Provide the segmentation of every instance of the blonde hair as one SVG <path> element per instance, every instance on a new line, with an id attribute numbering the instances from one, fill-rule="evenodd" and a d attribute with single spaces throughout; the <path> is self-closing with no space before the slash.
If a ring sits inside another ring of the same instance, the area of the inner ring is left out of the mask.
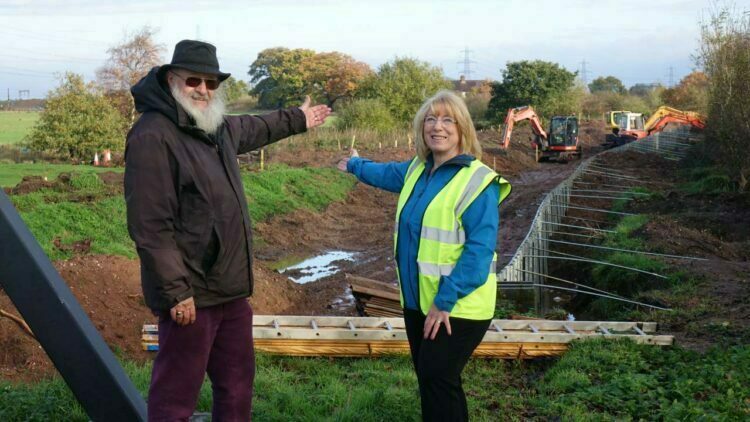
<path id="1" fill-rule="evenodd" d="M 482 152 L 470 114 L 463 99 L 451 91 L 445 90 L 441 90 L 432 97 L 425 101 L 417 113 L 413 122 L 414 135 L 417 154 L 422 161 L 426 161 L 427 156 L 431 153 L 424 139 L 424 120 L 428 113 L 436 114 L 438 110 L 453 118 L 456 122 L 459 134 L 459 154 L 469 154 L 481 160 Z"/>

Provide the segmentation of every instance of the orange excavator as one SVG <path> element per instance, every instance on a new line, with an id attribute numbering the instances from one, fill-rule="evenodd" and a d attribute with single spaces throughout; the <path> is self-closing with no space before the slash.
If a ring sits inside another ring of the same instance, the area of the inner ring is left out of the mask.
<path id="1" fill-rule="evenodd" d="M 645 130 L 644 117 L 642 113 L 635 113 L 628 111 L 612 111 L 605 113 L 605 120 L 610 127 L 610 129 L 618 129 L 619 136 L 629 136 L 638 139 L 647 136 L 647 131 Z"/>
<path id="2" fill-rule="evenodd" d="M 689 125 L 696 129 L 703 130 L 705 127 L 705 117 L 696 112 L 678 110 L 674 108 L 666 106 L 662 106 L 655 111 L 645 123 L 645 129 L 649 135 L 655 132 L 663 130 L 666 125 L 670 123 L 675 123 Z"/>
<path id="3" fill-rule="evenodd" d="M 525 106 L 509 109 L 505 121 L 502 133 L 501 147 L 506 150 L 510 144 L 511 134 L 515 123 L 524 120 L 529 120 L 534 137 L 530 143 L 535 152 L 535 158 L 537 162 L 548 161 L 551 157 L 559 161 L 574 158 L 581 158 L 581 147 L 578 141 L 578 119 L 574 116 L 552 116 L 549 133 L 544 131 L 540 119 L 531 106 Z"/>
<path id="4" fill-rule="evenodd" d="M 683 111 L 667 106 L 662 106 L 657 109 L 644 124 L 642 115 L 625 111 L 613 111 L 605 114 L 605 119 L 612 128 L 613 133 L 606 136 L 604 144 L 601 145 L 606 148 L 610 148 L 622 145 L 634 141 L 661 131 L 670 123 L 675 123 L 685 125 L 689 125 L 694 128 L 701 130 L 705 128 L 705 118 L 697 112 Z"/>

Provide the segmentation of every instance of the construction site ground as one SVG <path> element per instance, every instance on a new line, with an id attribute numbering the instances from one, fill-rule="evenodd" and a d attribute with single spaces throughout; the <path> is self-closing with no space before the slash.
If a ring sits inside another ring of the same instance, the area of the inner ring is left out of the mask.
<path id="1" fill-rule="evenodd" d="M 255 224 L 256 243 L 254 253 L 255 292 L 250 301 L 256 314 L 315 315 L 356 315 L 356 310 L 343 274 L 347 273 L 384 281 L 396 281 L 392 255 L 392 232 L 397 196 L 359 183 L 343 202 L 335 203 L 322 212 L 298 211 Z M 712 344 L 710 331 L 695 329 L 700 326 L 723 327 L 750 333 L 750 305 L 746 299 L 750 291 L 750 233 L 746 222 L 750 219 L 750 200 L 747 195 L 729 194 L 708 199 L 684 194 L 668 187 L 677 180 L 675 168 L 653 163 L 659 157 L 627 153 L 622 159 L 629 172 L 638 172 L 640 168 L 649 168 L 647 176 L 666 182 L 666 201 L 658 207 L 638 210 L 665 216 L 653 219 L 642 233 L 649 241 L 663 246 L 673 253 L 708 257 L 710 261 L 689 263 L 684 270 L 704 275 L 707 282 L 701 285 L 695 301 L 710 299 L 712 307 L 692 321 L 673 321 L 664 329 L 675 336 L 678 344 L 699 348 Z M 138 261 L 116 256 L 90 255 L 83 250 L 74 258 L 54 264 L 110 347 L 121 357 L 137 361 L 153 359 L 153 353 L 141 351 L 140 331 L 143 324 L 156 321 L 143 302 Z M 579 162 L 536 164 L 527 141 L 530 131 L 520 126 L 514 134 L 514 142 L 508 151 L 498 150 L 498 132 L 481 132 L 480 137 L 485 148 L 484 162 L 495 168 L 514 185 L 512 195 L 501 205 L 501 226 L 498 237 L 500 261 L 507 262 L 525 236 L 543 195 L 571 174 Z M 52 376 L 56 371 L 38 343 L 9 318 L 0 318 L 0 375 L 3 379 L 27 381 Z M 338 261 L 341 272 L 308 284 L 297 284 L 274 268 L 333 250 L 354 252 L 354 261 Z M 268 160 L 293 166 L 333 166 L 346 152 L 305 150 L 276 151 Z M 581 126 L 584 158 L 597 153 L 605 134 L 603 123 L 589 123 Z M 413 156 L 413 150 L 387 149 L 360 150 L 360 155 L 379 161 L 405 160 Z M 0 291 L 0 309 L 18 316 L 8 297 Z"/>

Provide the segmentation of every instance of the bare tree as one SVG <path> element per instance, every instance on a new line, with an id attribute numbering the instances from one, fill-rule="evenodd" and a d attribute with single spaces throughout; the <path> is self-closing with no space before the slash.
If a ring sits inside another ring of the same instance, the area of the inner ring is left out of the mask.
<path id="1" fill-rule="evenodd" d="M 116 106 L 128 121 L 133 122 L 136 114 L 132 98 L 129 93 L 130 87 L 139 81 L 153 67 L 163 63 L 162 55 L 165 50 L 163 45 L 155 43 L 154 36 L 158 30 L 145 25 L 139 30 L 131 34 L 126 34 L 121 44 L 115 46 L 107 50 L 108 58 L 104 66 L 97 70 L 97 83 L 104 90 L 106 95 L 112 99 Z"/>

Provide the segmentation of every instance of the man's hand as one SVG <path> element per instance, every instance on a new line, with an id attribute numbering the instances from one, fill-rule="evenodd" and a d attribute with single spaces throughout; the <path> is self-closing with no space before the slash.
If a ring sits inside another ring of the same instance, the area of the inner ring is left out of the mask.
<path id="1" fill-rule="evenodd" d="M 306 96 L 304 103 L 299 107 L 304 114 L 306 118 L 306 125 L 307 129 L 308 129 L 322 125 L 325 121 L 326 117 L 331 114 L 331 109 L 327 106 L 322 104 L 310 107 L 311 101 L 310 96 Z"/>
<path id="2" fill-rule="evenodd" d="M 351 157 L 359 157 L 357 150 L 353 148 L 351 148 L 350 152 L 350 156 L 342 159 L 337 163 L 337 167 L 340 171 L 347 172 L 347 164 L 349 161 Z"/>
<path id="3" fill-rule="evenodd" d="M 196 313 L 194 301 L 192 297 L 187 299 L 180 302 L 170 310 L 171 317 L 177 324 L 181 326 L 185 326 L 194 323 L 196 319 Z"/>
<path id="4" fill-rule="evenodd" d="M 426 339 L 434 340 L 440 328 L 440 324 L 444 324 L 448 335 L 452 334 L 449 317 L 450 313 L 445 311 L 440 311 L 433 303 L 426 318 L 423 331 L 423 338 Z"/>

